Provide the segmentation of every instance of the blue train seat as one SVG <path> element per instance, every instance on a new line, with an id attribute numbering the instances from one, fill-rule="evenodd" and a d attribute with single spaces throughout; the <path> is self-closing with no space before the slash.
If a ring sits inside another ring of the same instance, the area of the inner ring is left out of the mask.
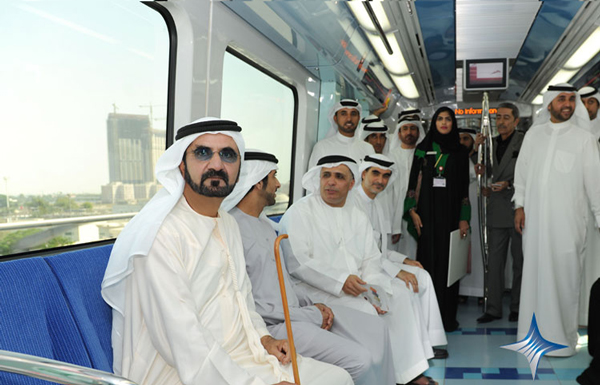
<path id="1" fill-rule="evenodd" d="M 100 294 L 101 283 L 112 248 L 112 244 L 106 246 L 81 250 L 44 258 L 57 278 L 60 284 L 73 315 L 75 322 L 81 333 L 84 343 L 87 348 L 93 368 L 105 371 L 112 372 L 112 359 L 111 336 L 112 318 L 110 306 L 105 303 Z"/>
<path id="2" fill-rule="evenodd" d="M 100 284 L 113 246 L 112 245 L 80 250 L 43 258 L 38 257 L 4 262 L 0 263 L 0 349 L 39 356 L 105 371 L 112 372 L 111 326 L 112 322 L 111 309 L 103 300 L 100 294 Z M 15 374 L 0 372 L 0 385 L 33 385 L 50 384 L 45 381 Z"/>
<path id="3" fill-rule="evenodd" d="M 92 367 L 86 348 L 58 281 L 46 262 L 40 258 L 35 258 L 0 263 L 0 349 L 39 356 L 83 366 Z M 8 385 L 27 385 L 48 384 L 44 381 L 9 373 L 0 373 L 0 383 Z"/>

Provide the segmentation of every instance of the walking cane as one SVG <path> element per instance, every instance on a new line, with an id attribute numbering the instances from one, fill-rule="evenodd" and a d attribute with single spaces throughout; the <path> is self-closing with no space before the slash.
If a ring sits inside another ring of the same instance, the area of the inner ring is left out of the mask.
<path id="1" fill-rule="evenodd" d="M 288 238 L 288 234 L 283 234 L 278 236 L 275 242 L 274 246 L 275 258 L 278 275 L 280 289 L 282 300 L 287 333 L 291 356 L 292 358 L 292 363 L 294 378 L 294 382 L 299 385 L 300 385 L 299 373 L 293 336 L 287 299 L 284 279 L 280 257 L 279 246 L 282 239 Z"/>

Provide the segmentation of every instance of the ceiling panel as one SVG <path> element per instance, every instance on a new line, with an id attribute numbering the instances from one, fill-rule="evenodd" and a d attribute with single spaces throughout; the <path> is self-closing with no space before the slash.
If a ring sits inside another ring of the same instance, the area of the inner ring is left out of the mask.
<path id="1" fill-rule="evenodd" d="M 516 58 L 540 7 L 542 3 L 536 0 L 495 1 L 491 0 L 456 0 L 456 58 L 460 61 L 467 59 L 508 58 Z"/>

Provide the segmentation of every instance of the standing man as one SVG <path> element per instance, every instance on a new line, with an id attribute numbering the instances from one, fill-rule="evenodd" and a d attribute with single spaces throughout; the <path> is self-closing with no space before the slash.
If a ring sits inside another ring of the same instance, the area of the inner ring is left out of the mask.
<path id="1" fill-rule="evenodd" d="M 376 154 L 382 154 L 387 153 L 388 135 L 388 128 L 380 118 L 378 121 L 367 123 L 363 126 L 360 132 L 359 136 L 359 140 L 361 140 L 372 145 L 373 148 Z"/>
<path id="2" fill-rule="evenodd" d="M 355 384 L 362 385 L 380 384 L 385 385 L 395 385 L 391 348 L 388 329 L 384 322 L 376 316 L 341 306 L 329 307 L 321 303 L 314 304 L 306 293 L 293 286 L 282 258 L 282 265 L 296 349 L 299 354 L 342 367 L 351 374 Z M 230 212 L 239 224 L 243 242 L 246 267 L 251 283 L 257 312 L 263 317 L 272 336 L 283 339 L 287 336 L 273 247 L 277 236 L 268 219 L 262 213 L 265 207 L 275 204 L 276 191 L 280 186 L 276 176 L 278 160 L 274 155 L 252 150 L 245 153 L 240 179 L 234 190 L 222 205 L 226 209 L 231 206 L 236 205 Z"/>
<path id="3" fill-rule="evenodd" d="M 486 281 L 488 289 L 488 303 L 486 313 L 477 319 L 477 323 L 486 323 L 502 318 L 502 297 L 504 290 L 504 274 L 509 244 L 513 261 L 513 279 L 512 283 L 509 322 L 517 322 L 519 315 L 519 303 L 521 291 L 521 282 L 523 262 L 522 236 L 514 227 L 514 211 L 512 202 L 514 191 L 515 168 L 524 136 L 521 132 L 515 130 L 519 122 L 519 110 L 513 103 L 503 103 L 498 106 L 496 116 L 496 125 L 499 135 L 493 138 L 493 166 L 491 170 L 492 178 L 491 188 L 486 188 L 483 193 L 489 197 L 487 208 L 487 220 L 489 239 L 489 257 Z"/>
<path id="4" fill-rule="evenodd" d="M 327 137 L 316 143 L 314 147 L 309 161 L 308 168 L 315 166 L 317 162 L 321 157 L 332 154 L 340 154 L 351 158 L 358 162 L 366 155 L 376 153 L 370 144 L 360 140 L 355 140 L 355 134 L 360 120 L 360 116 L 362 109 L 358 101 L 351 99 L 343 99 L 334 105 L 330 114 L 330 121 L 332 125 Z"/>
<path id="5" fill-rule="evenodd" d="M 408 225 L 407 221 L 403 219 L 404 209 L 404 199 L 407 192 L 409 179 L 415 151 L 416 147 L 425 137 L 425 133 L 421 121 L 420 114 L 420 110 L 409 110 L 400 114 L 399 120 L 395 134 L 391 136 L 389 157 L 395 162 L 398 170 L 398 179 L 392 186 L 393 201 L 395 205 L 392 211 L 392 233 L 390 247 L 407 256 L 412 259 L 416 259 L 417 242 L 408 232 Z"/>
<path id="6" fill-rule="evenodd" d="M 598 112 L 600 105 L 600 92 L 596 88 L 587 86 L 580 89 L 579 92 L 582 101 L 584 105 L 588 112 L 591 123 L 591 131 L 594 136 L 600 140 L 600 118 L 598 118 Z"/>
<path id="7" fill-rule="evenodd" d="M 292 379 L 288 342 L 271 337 L 260 315 L 255 311 L 251 288 L 244 266 L 243 248 L 239 229 L 234 218 L 220 209 L 221 202 L 233 189 L 238 178 L 245 145 L 236 122 L 205 117 L 179 129 L 174 143 L 157 161 L 156 176 L 163 187 L 126 226 L 115 242 L 102 284 L 102 296 L 113 309 L 112 342 L 115 372 L 142 385 L 189 385 L 206 384 L 239 385 L 289 384 Z M 300 372 L 304 383 L 328 383 L 352 384 L 347 372 L 337 367 L 305 358 L 300 361 Z"/>
<path id="8" fill-rule="evenodd" d="M 400 267 L 387 268 L 373 236 L 373 228 L 363 211 L 349 200 L 348 194 L 355 184 L 355 177 L 358 173 L 356 163 L 346 156 L 331 155 L 320 159 L 317 165 L 309 170 L 302 179 L 302 185 L 310 194 L 288 208 L 281 221 L 281 234 L 289 234 L 289 242 L 283 243 L 288 270 L 302 288 L 307 290 L 313 301 L 346 306 L 375 315 L 379 314 L 389 327 L 397 383 L 425 385 L 430 384 L 430 380 L 420 374 L 429 367 L 427 360 L 434 356 L 427 329 L 427 324 L 422 316 L 421 305 L 413 291 L 417 289 L 417 281 L 403 282 Z M 380 298 L 389 296 L 389 313 L 379 306 L 372 305 L 362 297 L 370 285 L 380 286 L 377 292 Z M 292 248 L 288 253 L 286 247 Z"/>
<path id="9" fill-rule="evenodd" d="M 595 137 L 589 131 L 589 117 L 574 87 L 565 83 L 549 87 L 544 96 L 543 108 L 536 122 L 526 134 L 516 164 L 513 200 L 515 204 L 515 228 L 523 237 L 524 264 L 517 339 L 523 339 L 530 328 L 534 313 L 542 336 L 566 347 L 546 354 L 554 356 L 570 356 L 576 353 L 579 298 L 583 250 L 590 204 L 597 228 L 600 224 L 600 157 Z"/>

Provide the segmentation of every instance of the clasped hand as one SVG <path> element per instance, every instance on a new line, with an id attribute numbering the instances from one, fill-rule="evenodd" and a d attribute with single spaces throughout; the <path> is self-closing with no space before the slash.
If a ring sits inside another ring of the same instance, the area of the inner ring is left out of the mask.
<path id="1" fill-rule="evenodd" d="M 323 318 L 323 322 L 322 323 L 321 328 L 326 330 L 330 330 L 333 325 L 334 318 L 334 314 L 332 310 L 328 307 L 325 305 L 321 303 L 317 303 L 313 305 L 318 308 L 321 312 Z"/>
<path id="2" fill-rule="evenodd" d="M 284 365 L 285 365 L 291 362 L 291 354 L 287 340 L 278 340 L 269 335 L 264 335 L 266 336 L 261 337 L 261 343 L 268 353 L 274 356 Z"/>

